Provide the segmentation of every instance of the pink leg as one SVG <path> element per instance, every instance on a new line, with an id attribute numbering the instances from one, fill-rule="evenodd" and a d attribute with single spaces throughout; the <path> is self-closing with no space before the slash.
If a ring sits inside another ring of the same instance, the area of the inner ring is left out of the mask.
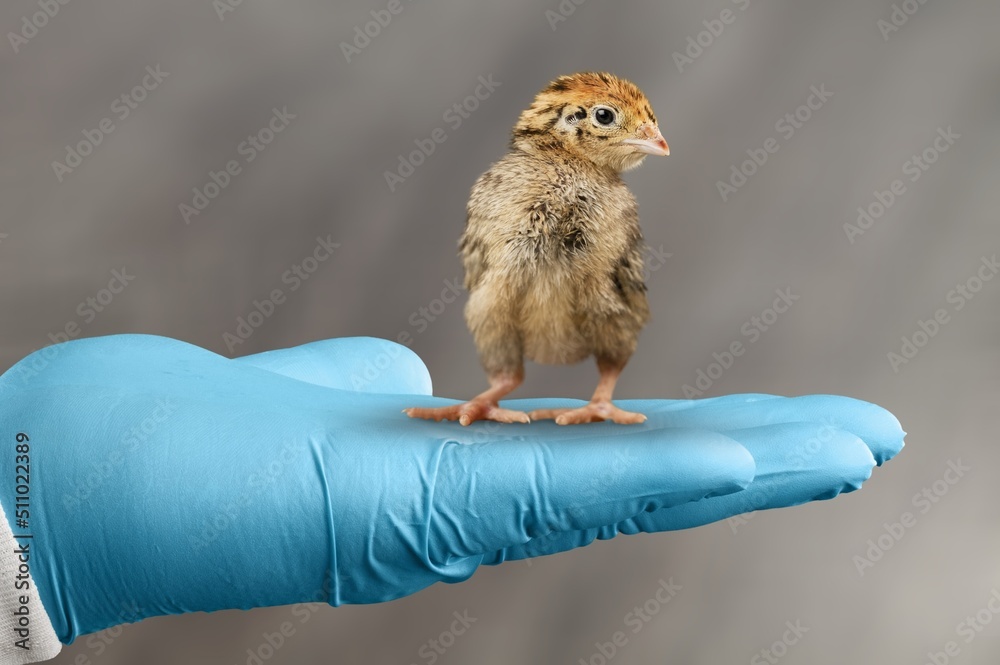
<path id="1" fill-rule="evenodd" d="M 490 388 L 468 402 L 445 407 L 427 408 L 416 407 L 405 409 L 404 413 L 413 418 L 431 419 L 436 421 L 445 420 L 453 421 L 458 420 L 462 426 L 466 426 L 478 420 L 488 420 L 507 423 L 530 423 L 528 413 L 500 408 L 497 401 L 519 386 L 523 380 L 523 370 L 515 374 L 498 374 L 490 377 Z"/>
<path id="2" fill-rule="evenodd" d="M 529 416 L 532 420 L 553 419 L 560 425 L 589 423 L 610 420 L 619 424 L 637 424 L 645 422 L 646 416 L 639 413 L 624 411 L 613 404 L 611 400 L 616 383 L 624 367 L 624 363 L 598 358 L 597 363 L 600 374 L 599 383 L 589 403 L 579 408 L 541 409 L 532 411 Z"/>

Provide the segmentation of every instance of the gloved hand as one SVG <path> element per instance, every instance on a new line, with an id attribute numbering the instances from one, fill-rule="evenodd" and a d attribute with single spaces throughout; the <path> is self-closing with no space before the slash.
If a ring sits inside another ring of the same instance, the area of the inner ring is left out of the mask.
<path id="1" fill-rule="evenodd" d="M 904 434 L 894 416 L 877 406 L 844 397 L 739 395 L 699 400 L 653 400 L 621 403 L 649 415 L 647 423 L 635 426 L 476 423 L 469 427 L 409 419 L 402 407 L 447 403 L 431 396 L 428 371 L 411 350 L 371 337 L 330 340 L 233 360 L 177 340 L 145 335 L 118 335 L 68 342 L 33 353 L 0 377 L 0 505 L 19 544 L 28 543 L 30 575 L 56 637 L 65 644 L 82 634 L 155 615 L 321 601 L 333 604 L 382 602 L 413 593 L 437 581 L 456 582 L 469 578 L 479 565 L 558 552 L 619 534 L 689 528 L 752 510 L 793 505 L 858 489 L 871 470 L 900 451 Z M 512 408 L 531 410 L 567 400 L 517 400 Z M 30 482 L 15 482 L 20 463 L 30 464 Z"/>

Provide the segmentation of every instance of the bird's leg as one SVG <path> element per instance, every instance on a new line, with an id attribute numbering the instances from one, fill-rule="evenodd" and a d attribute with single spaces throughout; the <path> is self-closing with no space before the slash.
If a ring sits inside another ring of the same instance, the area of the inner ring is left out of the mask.
<path id="1" fill-rule="evenodd" d="M 646 416 L 640 413 L 624 411 L 613 404 L 611 400 L 616 383 L 626 363 L 598 357 L 597 363 L 600 374 L 598 385 L 589 403 L 583 407 L 575 408 L 543 409 L 533 411 L 529 414 L 530 420 L 553 419 L 560 425 L 589 423 L 610 420 L 619 424 L 637 424 L 645 422 Z"/>
<path id="2" fill-rule="evenodd" d="M 490 388 L 467 402 L 446 407 L 426 408 L 417 407 L 405 409 L 405 413 L 413 418 L 431 419 L 436 421 L 445 420 L 458 420 L 462 426 L 466 426 L 478 420 L 488 420 L 507 423 L 519 422 L 524 423 L 530 422 L 528 414 L 518 411 L 501 408 L 498 404 L 499 400 L 519 386 L 523 380 L 523 369 L 517 372 L 494 374 L 489 377 Z"/>

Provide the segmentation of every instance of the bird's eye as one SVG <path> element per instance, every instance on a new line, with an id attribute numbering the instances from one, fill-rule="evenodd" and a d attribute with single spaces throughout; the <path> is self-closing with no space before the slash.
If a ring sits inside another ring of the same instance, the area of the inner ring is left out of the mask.
<path id="1" fill-rule="evenodd" d="M 616 118 L 615 112 L 610 108 L 601 106 L 596 108 L 594 112 L 594 118 L 598 124 L 606 126 L 613 124 Z"/>

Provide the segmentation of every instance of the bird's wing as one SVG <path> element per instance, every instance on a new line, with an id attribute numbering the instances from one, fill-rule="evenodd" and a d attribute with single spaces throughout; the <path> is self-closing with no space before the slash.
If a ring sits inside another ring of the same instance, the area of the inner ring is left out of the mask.
<path id="1" fill-rule="evenodd" d="M 630 347 L 634 349 L 637 335 L 650 318 L 650 312 L 646 292 L 647 288 L 644 279 L 644 271 L 643 255 L 646 246 L 637 225 L 629 243 L 616 262 L 611 275 L 612 284 L 625 309 L 613 318 L 613 328 L 619 333 L 611 337 L 621 340 L 616 345 L 622 348 Z"/>
<path id="2" fill-rule="evenodd" d="M 629 244 L 617 262 L 612 277 L 616 288 L 627 300 L 632 295 L 645 293 L 647 289 L 644 279 L 644 263 L 643 257 L 644 241 L 640 231 L 637 226 Z"/>
<path id="3" fill-rule="evenodd" d="M 465 287 L 471 293 L 481 281 L 486 270 L 487 265 L 486 258 L 486 246 L 481 234 L 481 220 L 477 220 L 470 213 L 467 218 L 465 230 L 459 240 L 459 248 L 465 274 Z"/>

